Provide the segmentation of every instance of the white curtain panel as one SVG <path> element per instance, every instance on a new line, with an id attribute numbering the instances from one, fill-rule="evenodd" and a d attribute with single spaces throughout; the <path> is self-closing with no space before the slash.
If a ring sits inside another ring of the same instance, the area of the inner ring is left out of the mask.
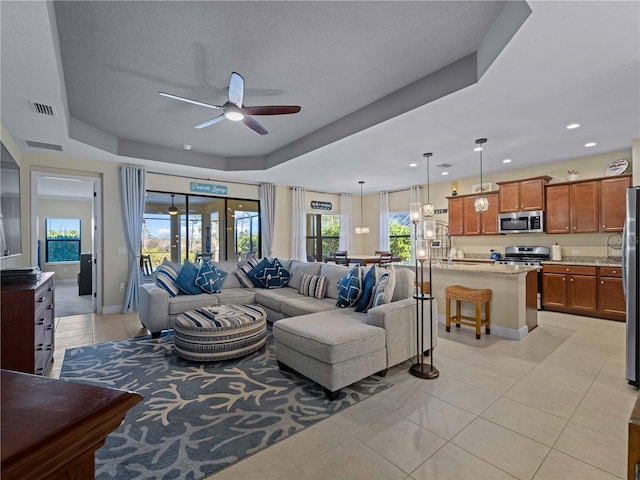
<path id="1" fill-rule="evenodd" d="M 261 218 L 261 230 L 262 242 L 261 247 L 262 253 L 261 257 L 272 257 L 272 243 L 274 227 L 275 207 L 276 185 L 263 183 L 259 187 L 260 212 Z"/>
<path id="2" fill-rule="evenodd" d="M 305 189 L 300 187 L 292 187 L 292 209 L 291 232 L 292 236 L 291 241 L 291 258 L 303 261 L 307 260 L 306 251 L 306 218 L 305 195 Z"/>
<path id="3" fill-rule="evenodd" d="M 132 166 L 122 166 L 120 170 L 123 200 L 123 215 L 127 244 L 129 251 L 129 275 L 122 309 L 122 313 L 138 311 L 139 301 L 139 289 L 142 282 L 142 275 L 140 265 L 140 261 L 145 198 L 145 169 Z"/>
<path id="4" fill-rule="evenodd" d="M 412 186 L 410 192 L 410 203 L 418 202 L 422 202 L 421 195 L 421 186 Z M 415 243 L 416 239 L 415 234 L 415 228 L 416 228 L 414 224 L 412 224 L 411 227 L 410 249 L 411 255 L 411 260 L 414 261 L 415 259 Z M 409 211 L 409 207 L 407 205 L 408 209 Z"/>
<path id="5" fill-rule="evenodd" d="M 352 208 L 352 195 L 347 193 L 342 193 L 340 200 L 340 215 L 339 226 L 340 230 L 339 239 L 339 251 L 344 251 L 351 252 L 351 230 Z"/>
<path id="6" fill-rule="evenodd" d="M 379 250 L 386 251 L 390 251 L 389 221 L 389 197 L 388 192 L 379 192 L 379 204 L 380 218 L 379 222 L 380 226 L 379 231 Z"/>

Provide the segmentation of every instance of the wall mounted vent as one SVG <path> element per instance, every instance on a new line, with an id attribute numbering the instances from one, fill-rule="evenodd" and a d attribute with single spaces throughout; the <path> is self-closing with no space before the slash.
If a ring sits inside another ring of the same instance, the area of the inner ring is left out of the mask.
<path id="1" fill-rule="evenodd" d="M 437 167 L 442 168 L 450 168 L 452 165 L 453 164 L 443 163 L 441 164 L 436 165 Z"/>
<path id="2" fill-rule="evenodd" d="M 61 145 L 41 142 L 28 140 L 24 140 L 28 147 L 36 148 L 52 150 L 57 151 L 61 151 L 63 150 Z"/>
<path id="3" fill-rule="evenodd" d="M 42 103 L 34 102 L 30 102 L 34 111 L 39 114 L 50 116 L 54 116 L 56 115 L 55 110 L 53 106 L 44 104 Z"/>

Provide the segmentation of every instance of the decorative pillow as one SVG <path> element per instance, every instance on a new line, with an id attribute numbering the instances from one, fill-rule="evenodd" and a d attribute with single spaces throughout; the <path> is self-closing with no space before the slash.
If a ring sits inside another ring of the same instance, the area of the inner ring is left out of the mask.
<path id="1" fill-rule="evenodd" d="M 156 279 L 156 285 L 161 288 L 167 291 L 172 298 L 180 294 L 180 291 L 174 282 L 178 279 L 178 273 L 170 266 L 163 263 L 157 268 L 155 273 Z"/>
<path id="2" fill-rule="evenodd" d="M 324 298 L 326 289 L 326 277 L 320 276 L 309 275 L 302 273 L 300 278 L 300 282 L 299 293 L 303 295 L 312 297 L 320 299 Z"/>
<path id="3" fill-rule="evenodd" d="M 194 295 L 202 293 L 200 289 L 196 284 L 196 279 L 199 269 L 196 265 L 187 260 L 183 265 L 175 284 L 184 294 Z"/>
<path id="4" fill-rule="evenodd" d="M 341 279 L 338 283 L 338 298 L 336 304 L 336 306 L 343 308 L 353 306 L 361 296 L 362 292 L 362 276 L 360 266 L 355 266 L 350 270 L 348 274 Z"/>
<path id="5" fill-rule="evenodd" d="M 223 270 L 219 269 L 208 261 L 204 260 L 198 272 L 195 283 L 201 290 L 207 293 L 221 293 L 223 283 L 228 274 L 228 273 Z"/>
<path id="6" fill-rule="evenodd" d="M 171 261 L 166 257 L 164 257 L 162 262 L 160 266 L 167 266 L 171 268 L 175 273 L 175 274 L 176 279 L 181 269 L 182 265 L 175 263 Z M 153 272 L 153 273 L 154 280 L 159 270 L 159 267 Z"/>
<path id="7" fill-rule="evenodd" d="M 290 273 L 284 268 L 279 260 L 276 258 L 272 260 L 264 259 L 251 270 L 247 273 L 247 277 L 251 280 L 256 287 L 263 288 L 282 288 L 288 284 L 290 277 Z"/>
<path id="8" fill-rule="evenodd" d="M 378 280 L 377 276 L 377 268 L 375 265 L 371 265 L 363 281 L 362 294 L 355 305 L 355 312 L 366 312 L 372 303 L 376 285 Z"/>
<path id="9" fill-rule="evenodd" d="M 253 258 L 248 260 L 234 272 L 240 283 L 244 288 L 251 288 L 254 286 L 251 280 L 247 277 L 247 273 L 256 266 L 259 262 L 257 259 Z"/>
<path id="10" fill-rule="evenodd" d="M 392 265 L 381 277 L 379 282 L 375 290 L 372 307 L 375 307 L 379 305 L 390 303 L 392 300 L 396 282 L 396 273 Z"/>

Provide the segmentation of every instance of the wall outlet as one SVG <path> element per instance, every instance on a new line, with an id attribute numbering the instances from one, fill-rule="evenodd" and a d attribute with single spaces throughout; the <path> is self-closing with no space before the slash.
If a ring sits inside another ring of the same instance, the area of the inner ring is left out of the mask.
<path id="1" fill-rule="evenodd" d="M 124 291 L 125 287 L 125 283 L 124 282 L 120 282 L 120 291 Z"/>
<path id="2" fill-rule="evenodd" d="M 572 249 L 571 252 L 571 254 L 576 255 L 578 255 L 582 252 L 578 249 Z"/>

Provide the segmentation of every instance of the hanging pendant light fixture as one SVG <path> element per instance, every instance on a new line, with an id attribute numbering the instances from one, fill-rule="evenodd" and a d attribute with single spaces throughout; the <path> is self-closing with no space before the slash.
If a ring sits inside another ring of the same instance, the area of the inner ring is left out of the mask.
<path id="1" fill-rule="evenodd" d="M 363 187 L 364 181 L 359 181 L 361 191 L 360 200 L 360 225 L 362 225 L 355 228 L 355 232 L 357 235 L 368 234 L 369 232 L 369 228 L 365 226 L 363 226 Z"/>
<path id="2" fill-rule="evenodd" d="M 434 205 L 430 201 L 430 188 L 429 165 L 429 160 L 433 153 L 424 153 L 422 157 L 426 157 L 427 161 L 427 203 L 423 205 L 423 217 L 431 217 L 435 214 L 435 209 Z"/>
<path id="3" fill-rule="evenodd" d="M 480 151 L 480 193 L 474 204 L 475 211 L 479 213 L 487 212 L 489 207 L 488 199 L 484 196 L 483 189 L 483 179 L 482 175 L 483 157 L 483 151 L 484 147 L 483 145 L 487 142 L 487 138 L 481 138 L 474 141 L 479 145 Z"/>
<path id="4" fill-rule="evenodd" d="M 177 215 L 178 211 L 178 210 L 174 203 L 174 194 L 171 194 L 171 205 L 168 209 L 168 213 L 172 216 Z"/>

